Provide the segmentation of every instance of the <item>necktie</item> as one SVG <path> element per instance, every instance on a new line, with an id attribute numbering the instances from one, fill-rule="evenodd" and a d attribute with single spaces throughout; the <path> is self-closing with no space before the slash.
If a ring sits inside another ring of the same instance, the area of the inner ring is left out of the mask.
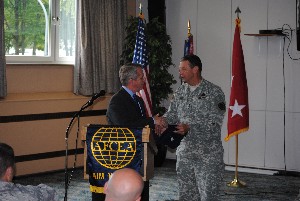
<path id="1" fill-rule="evenodd" d="M 143 113 L 143 111 L 141 107 L 140 102 L 139 103 L 138 98 L 136 94 L 132 94 L 134 95 L 132 96 L 137 106 L 140 111 L 141 115 L 144 116 Z"/>

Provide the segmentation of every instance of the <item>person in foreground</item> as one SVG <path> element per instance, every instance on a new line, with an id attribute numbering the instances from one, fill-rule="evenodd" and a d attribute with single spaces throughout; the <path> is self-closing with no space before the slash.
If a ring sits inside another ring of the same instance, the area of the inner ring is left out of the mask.
<path id="1" fill-rule="evenodd" d="M 223 92 L 220 87 L 206 80 L 201 76 L 202 68 L 202 64 L 200 58 L 195 55 L 187 55 L 180 60 L 179 71 L 180 76 L 183 81 L 182 85 L 176 90 L 167 112 L 164 115 L 168 124 L 176 124 L 178 128 L 176 132 L 185 136 L 180 143 L 176 151 L 177 158 L 176 169 L 179 187 L 179 200 L 184 201 L 199 200 L 203 201 L 212 200 L 218 200 L 219 186 L 222 181 L 224 172 L 223 152 L 224 152 L 221 140 L 221 129 L 225 111 L 225 97 Z"/>
<path id="2" fill-rule="evenodd" d="M 37 186 L 28 185 L 26 186 L 12 183 L 12 180 L 15 174 L 15 165 L 14 152 L 11 146 L 4 143 L 0 143 L 0 200 L 11 201 L 55 201 L 59 200 L 58 195 L 54 189 L 44 184 L 41 184 Z"/>
<path id="3" fill-rule="evenodd" d="M 139 173 L 138 174 L 135 170 L 128 168 L 123 168 L 125 169 L 120 169 L 114 172 L 110 178 L 105 184 L 104 189 L 104 193 L 106 194 L 105 201 L 140 201 L 141 199 L 141 194 L 143 190 L 144 184 L 143 180 Z"/>

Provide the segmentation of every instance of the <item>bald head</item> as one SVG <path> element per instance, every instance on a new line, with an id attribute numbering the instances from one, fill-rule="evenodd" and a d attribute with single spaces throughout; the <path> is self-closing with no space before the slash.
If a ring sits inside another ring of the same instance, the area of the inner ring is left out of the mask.
<path id="1" fill-rule="evenodd" d="M 138 201 L 141 199 L 141 195 L 144 185 L 143 179 L 142 178 L 139 173 L 132 169 L 128 168 L 124 168 L 116 171 L 113 173 L 108 182 L 107 181 L 104 187 L 104 192 L 106 195 L 106 201 Z"/>

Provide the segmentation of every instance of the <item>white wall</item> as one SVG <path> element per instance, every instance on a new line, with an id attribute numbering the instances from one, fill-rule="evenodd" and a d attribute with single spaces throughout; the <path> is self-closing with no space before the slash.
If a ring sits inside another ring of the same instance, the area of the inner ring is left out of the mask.
<path id="1" fill-rule="evenodd" d="M 231 58 L 235 15 L 235 11 L 238 6 L 241 11 L 241 37 L 244 53 L 248 84 L 250 112 L 250 128 L 248 132 L 239 135 L 239 166 L 278 170 L 286 169 L 290 171 L 300 171 L 300 72 L 300 62 L 291 60 L 286 52 L 289 40 L 281 36 L 259 37 L 247 36 L 243 34 L 255 34 L 264 29 L 275 29 L 282 28 L 284 24 L 289 24 L 293 30 L 296 24 L 296 0 L 209 0 L 166 0 L 166 11 L 167 31 L 172 40 L 173 54 L 173 62 L 178 66 L 180 59 L 183 55 L 183 48 L 184 40 L 187 36 L 187 20 L 191 21 L 191 32 L 194 36 L 195 53 L 203 60 L 203 77 L 220 86 L 225 92 L 227 105 L 229 101 L 230 91 Z M 227 165 L 235 165 L 235 141 L 233 137 L 228 143 L 223 140 L 227 134 L 227 114 L 226 112 L 222 132 L 222 138 L 225 151 L 224 160 Z M 293 38 L 289 51 L 292 57 L 299 58 L 300 52 L 296 51 L 296 39 Z M 171 73 L 178 78 L 178 67 L 169 69 Z M 168 152 L 167 158 L 176 158 L 175 153 Z M 180 80 L 174 88 L 178 87 Z"/>

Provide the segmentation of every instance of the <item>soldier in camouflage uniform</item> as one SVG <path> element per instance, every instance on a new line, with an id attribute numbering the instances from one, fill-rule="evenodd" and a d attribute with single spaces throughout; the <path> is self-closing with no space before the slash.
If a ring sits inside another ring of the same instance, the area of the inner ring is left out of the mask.
<path id="1" fill-rule="evenodd" d="M 26 186 L 12 183 L 12 181 L 15 171 L 14 153 L 13 148 L 8 145 L 0 142 L 0 201 L 55 201 L 59 200 L 58 195 L 54 189 L 44 184 L 41 184 L 37 186 L 28 185 Z"/>
<path id="2" fill-rule="evenodd" d="M 186 136 L 182 140 L 176 151 L 177 159 L 176 169 L 179 186 L 179 201 L 197 201 L 218 200 L 219 186 L 222 181 L 224 172 L 223 152 L 224 152 L 221 140 L 221 129 L 225 111 L 225 97 L 220 87 L 215 85 L 201 77 L 202 65 L 200 58 L 195 55 L 189 55 L 182 58 L 179 69 L 180 76 L 184 82 L 176 91 L 170 105 L 168 110 L 164 115 L 168 124 L 177 124 L 177 132 Z"/>

